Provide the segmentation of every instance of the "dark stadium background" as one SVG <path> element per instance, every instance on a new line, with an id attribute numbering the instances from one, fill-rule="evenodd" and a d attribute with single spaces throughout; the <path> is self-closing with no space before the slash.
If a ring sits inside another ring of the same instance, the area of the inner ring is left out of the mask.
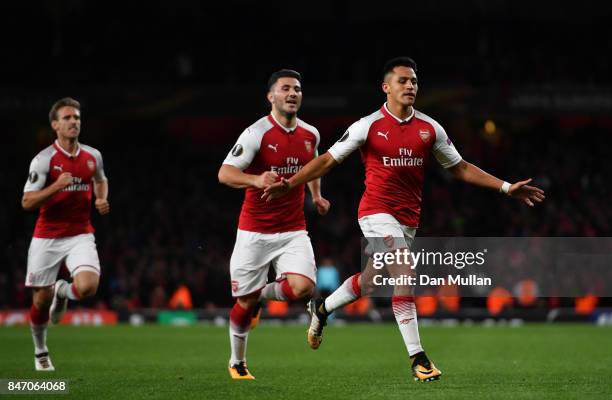
<path id="1" fill-rule="evenodd" d="M 93 214 L 103 273 L 99 294 L 87 306 L 122 310 L 166 306 L 169 297 L 180 284 L 188 285 L 196 308 L 228 307 L 231 303 L 228 266 L 243 193 L 220 185 L 215 177 L 222 160 L 242 130 L 268 111 L 264 88 L 270 72 L 287 66 L 303 73 L 304 103 L 299 117 L 318 127 L 322 136 L 320 151 L 325 151 L 353 121 L 378 109 L 384 99 L 379 87 L 381 65 L 390 57 L 407 54 L 417 60 L 420 85 L 417 108 L 440 121 L 465 159 L 509 181 L 530 177 L 548 193 L 546 203 L 532 209 L 498 195 L 453 181 L 433 162 L 426 185 L 420 235 L 509 236 L 610 236 L 612 225 L 609 154 L 612 123 L 612 46 L 609 24 L 612 6 L 603 2 L 560 3 L 551 1 L 469 1 L 455 2 L 257 2 L 122 2 L 43 1 L 37 4 L 3 4 L 1 16 L 0 110 L 4 145 L 0 175 L 2 190 L 0 209 L 0 309 L 27 308 L 31 296 L 23 286 L 27 251 L 36 216 L 19 208 L 30 159 L 55 138 L 46 118 L 51 104 L 60 97 L 71 96 L 82 102 L 82 142 L 101 149 L 110 186 L 111 213 L 106 219 Z M 322 219 L 308 206 L 309 230 L 318 260 L 333 258 L 342 278 L 359 269 L 357 248 L 360 236 L 355 213 L 363 187 L 363 172 L 357 153 L 323 180 L 323 195 L 333 203 L 330 214 Z M 485 130 L 485 121 L 494 121 L 495 130 Z"/>

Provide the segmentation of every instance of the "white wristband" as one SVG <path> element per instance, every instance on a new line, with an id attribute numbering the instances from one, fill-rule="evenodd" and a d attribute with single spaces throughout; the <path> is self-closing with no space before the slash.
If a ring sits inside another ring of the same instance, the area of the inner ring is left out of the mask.
<path id="1" fill-rule="evenodd" d="M 504 182 L 500 188 L 500 192 L 507 194 L 508 194 L 509 190 L 511 186 L 511 184 L 507 182 Z"/>

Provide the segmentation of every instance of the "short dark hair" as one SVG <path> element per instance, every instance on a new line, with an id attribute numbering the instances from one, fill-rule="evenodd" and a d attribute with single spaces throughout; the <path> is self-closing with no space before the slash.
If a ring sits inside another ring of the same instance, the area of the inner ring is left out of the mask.
<path id="1" fill-rule="evenodd" d="M 300 73 L 294 70 L 288 69 L 281 69 L 281 70 L 274 72 L 269 78 L 267 87 L 269 91 L 279 78 L 288 77 L 297 79 L 300 83 L 301 84 L 302 79 Z"/>
<path id="2" fill-rule="evenodd" d="M 392 59 L 391 59 L 386 62 L 383 68 L 382 74 L 383 82 L 388 73 L 392 72 L 394 68 L 399 66 L 403 66 L 411 68 L 417 73 L 417 67 L 416 63 L 412 58 L 408 57 L 397 57 Z"/>
<path id="3" fill-rule="evenodd" d="M 49 113 L 49 121 L 51 124 L 53 120 L 58 120 L 58 116 L 57 114 L 60 109 L 67 106 L 74 107 L 80 111 L 80 103 L 76 100 L 69 97 L 65 97 L 55 102 L 52 106 Z"/>

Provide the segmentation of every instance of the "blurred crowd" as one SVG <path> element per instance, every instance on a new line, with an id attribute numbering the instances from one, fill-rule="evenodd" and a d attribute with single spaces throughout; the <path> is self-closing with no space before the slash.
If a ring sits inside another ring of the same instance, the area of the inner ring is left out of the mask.
<path id="1" fill-rule="evenodd" d="M 206 3 L 194 0 L 175 2 L 124 3 L 116 4 L 72 0 L 63 2 L 47 1 L 35 8 L 19 2 L 3 4 L 7 32 L 20 32 L 19 40 L 6 41 L 6 53 L 13 54 L 1 66 L 0 82 L 7 86 L 76 84 L 122 85 L 145 84 L 164 85 L 170 83 L 242 85 L 283 66 L 293 67 L 308 77 L 310 83 L 324 84 L 347 83 L 369 83 L 377 77 L 384 60 L 402 53 L 413 56 L 426 73 L 427 82 L 449 84 L 540 84 L 544 82 L 581 84 L 610 83 L 611 47 L 608 21 L 612 13 L 612 6 L 606 2 L 586 1 L 564 4 L 547 0 L 533 2 L 468 0 L 455 5 L 451 2 L 387 3 L 383 6 L 342 0 L 310 2 L 306 4 L 270 0 L 264 7 L 256 3 L 233 1 Z M 47 60 L 44 74 L 34 73 L 41 59 Z"/>

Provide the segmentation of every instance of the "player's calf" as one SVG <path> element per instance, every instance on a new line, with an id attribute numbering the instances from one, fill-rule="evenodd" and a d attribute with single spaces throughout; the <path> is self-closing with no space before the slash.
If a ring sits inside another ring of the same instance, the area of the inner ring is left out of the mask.
<path id="1" fill-rule="evenodd" d="M 64 280 L 58 280 L 54 286 L 54 291 L 53 300 L 49 310 L 51 322 L 54 324 L 60 323 L 67 309 L 68 297 L 69 294 L 72 289 L 70 284 Z"/>

